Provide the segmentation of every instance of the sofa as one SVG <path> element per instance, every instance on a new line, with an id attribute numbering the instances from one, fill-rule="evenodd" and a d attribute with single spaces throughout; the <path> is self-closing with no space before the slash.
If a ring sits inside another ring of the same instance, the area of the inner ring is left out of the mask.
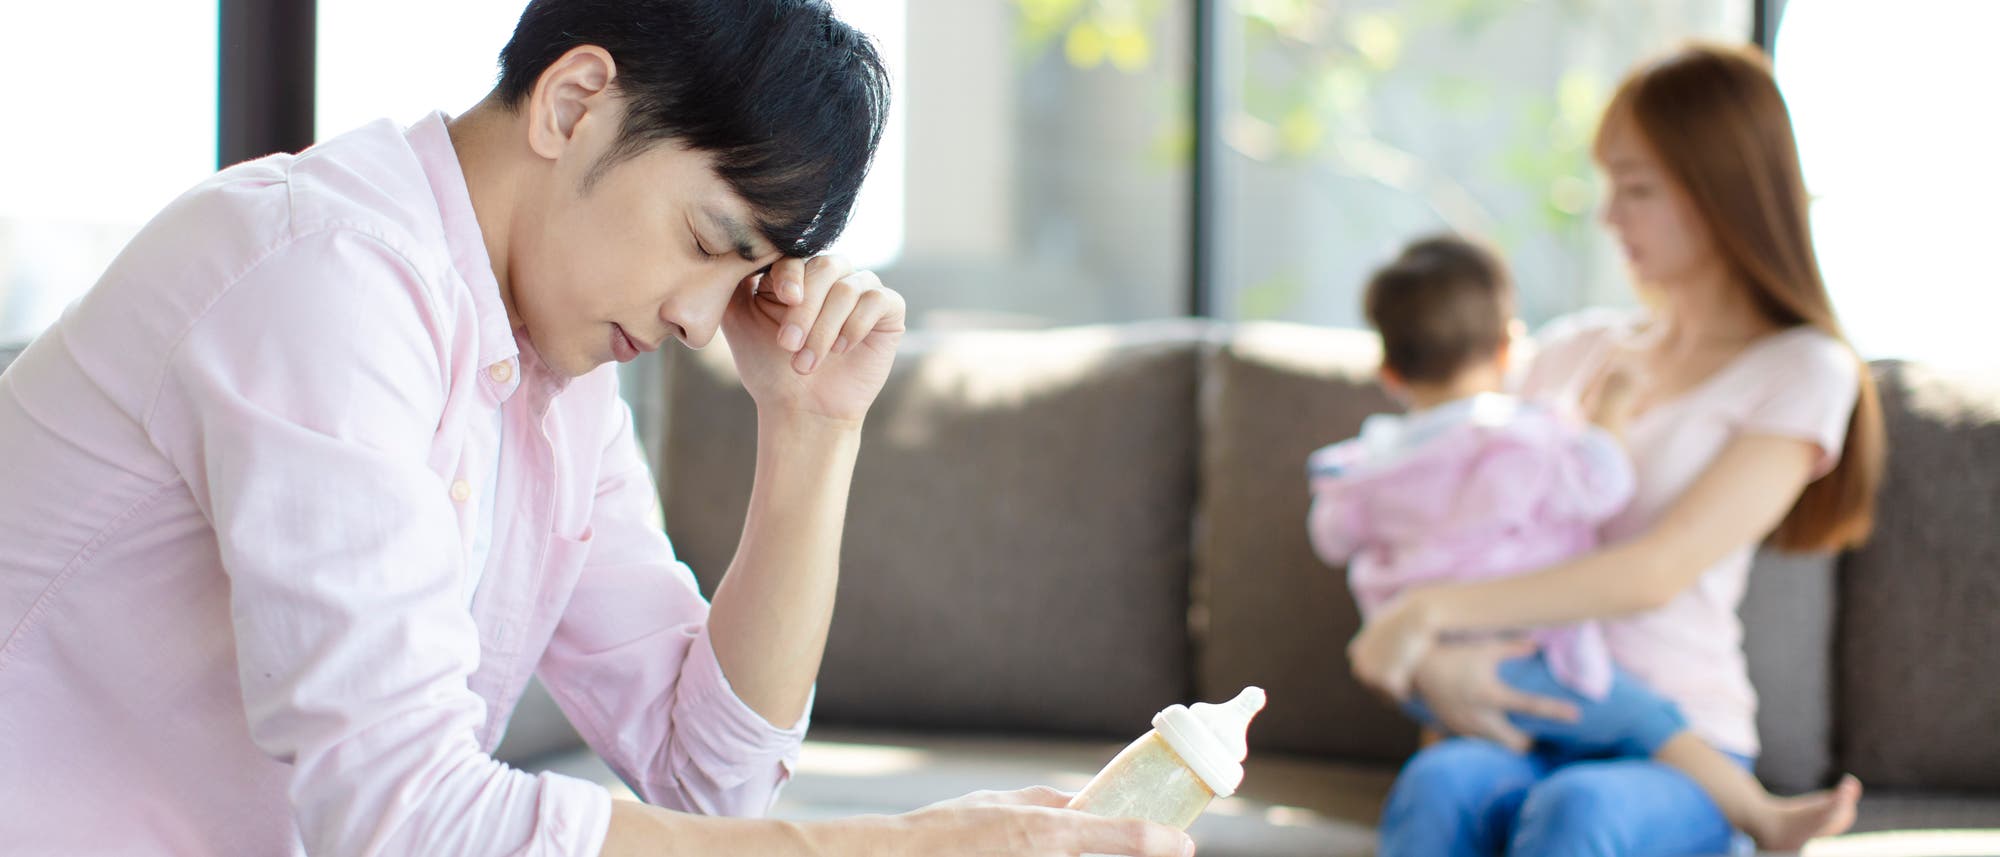
<path id="1" fill-rule="evenodd" d="M 1364 416 L 1393 407 L 1373 378 L 1379 343 L 1367 332 L 1282 324 L 1168 320 L 1093 327 L 911 335 L 869 420 L 852 491 L 835 616 L 819 684 L 813 731 L 798 772 L 773 811 L 795 819 L 905 810 L 972 790 L 1044 783 L 1076 789 L 1168 703 L 1226 699 L 1247 683 L 1267 689 L 1270 705 L 1252 727 L 1243 790 L 1217 804 L 1192 829 L 1204 855 L 1360 855 L 1373 853 L 1373 825 L 1397 766 L 1415 748 L 1416 729 L 1350 678 L 1341 652 L 1359 622 L 1341 571 L 1320 564 L 1306 543 L 1303 462 L 1311 448 L 1353 434 Z M 1803 792 L 1851 771 L 1869 786 L 1855 834 L 1807 853 L 2000 853 L 2000 640 L 2000 374 L 1954 373 L 1888 360 L 1871 366 L 1882 390 L 1892 453 L 1875 536 L 1865 548 L 1833 557 L 1760 553 L 1742 611 L 1765 748 L 1757 772 L 1776 791 Z M 708 592 L 733 554 L 752 476 L 754 411 L 720 345 L 667 356 L 664 424 L 656 444 L 665 526 Z M 531 698 L 502 749 L 523 763 L 616 782 L 596 759 L 568 742 L 552 709 Z"/>
<path id="2" fill-rule="evenodd" d="M 1372 379 L 1379 346 L 1368 332 L 1279 324 L 1165 320 L 1062 330 L 911 334 L 868 423 L 849 508 L 837 602 L 808 747 L 774 814 L 801 819 L 902 811 L 973 790 L 1043 784 L 1075 789 L 1169 703 L 1227 699 L 1248 683 L 1266 688 L 1270 705 L 1251 727 L 1246 781 L 1237 796 L 1220 801 L 1192 829 L 1204 855 L 1370 855 L 1374 823 L 1397 766 L 1415 748 L 1416 729 L 1350 678 L 1341 653 L 1359 623 L 1341 571 L 1320 564 L 1306 543 L 1303 461 L 1313 447 L 1355 433 L 1363 416 L 1393 407 Z M 1868 784 L 1857 831 L 1821 854 L 2000 853 L 2000 598 L 2000 377 L 1883 361 L 1871 367 L 1882 388 L 1892 454 L 1873 541 L 1839 557 L 1760 553 L 1742 610 L 1765 750 L 1757 772 L 1775 790 L 1796 793 L 1851 771 Z M 752 476 L 754 412 L 721 341 L 704 351 L 668 354 L 658 463 L 665 528 L 708 592 L 734 552 Z M 567 772 L 623 788 L 532 688 L 497 754 L 524 768 Z"/>

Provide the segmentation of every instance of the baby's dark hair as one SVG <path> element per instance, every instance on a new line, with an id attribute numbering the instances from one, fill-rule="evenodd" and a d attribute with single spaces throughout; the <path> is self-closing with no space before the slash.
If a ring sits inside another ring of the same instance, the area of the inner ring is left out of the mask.
<path id="1" fill-rule="evenodd" d="M 1495 354 L 1506 340 L 1513 308 L 1512 283 L 1495 253 L 1462 238 L 1443 235 L 1421 239 L 1407 246 L 1395 260 L 1373 274 L 1365 290 L 1365 313 L 1383 340 L 1384 365 L 1408 383 L 1445 383 L 1464 369 Z"/>

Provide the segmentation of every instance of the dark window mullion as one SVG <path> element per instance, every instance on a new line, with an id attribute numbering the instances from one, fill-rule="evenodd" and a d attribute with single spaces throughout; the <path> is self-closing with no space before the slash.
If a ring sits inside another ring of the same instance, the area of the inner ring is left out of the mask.
<path id="1" fill-rule="evenodd" d="M 1778 26 L 1782 19 L 1787 0 L 1753 0 L 1751 42 L 1768 54 L 1775 54 L 1775 39 Z"/>
<path id="2" fill-rule="evenodd" d="M 1217 246 L 1223 189 L 1219 178 L 1222 159 L 1220 128 L 1223 87 L 1220 70 L 1220 16 L 1229 13 L 1223 0 L 1191 0 L 1193 20 L 1192 105 L 1193 150 L 1190 172 L 1188 313 L 1198 318 L 1214 315 L 1216 291 L 1220 286 Z"/>
<path id="3" fill-rule="evenodd" d="M 314 142 L 316 36 L 316 0 L 219 0 L 218 121 L 218 167 L 277 152 L 296 152 Z"/>

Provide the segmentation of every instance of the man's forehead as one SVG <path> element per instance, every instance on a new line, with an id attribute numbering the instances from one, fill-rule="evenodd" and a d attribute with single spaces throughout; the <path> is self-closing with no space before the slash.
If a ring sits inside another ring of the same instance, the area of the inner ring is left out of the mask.
<path id="1" fill-rule="evenodd" d="M 697 218 L 706 220 L 723 233 L 721 237 L 729 243 L 731 251 L 748 262 L 778 255 L 779 251 L 765 238 L 757 225 L 751 206 L 738 195 L 718 170 L 716 153 L 687 146 L 682 140 L 669 140 L 657 146 L 653 156 L 679 162 L 679 168 L 671 170 L 693 186 L 687 189 Z"/>

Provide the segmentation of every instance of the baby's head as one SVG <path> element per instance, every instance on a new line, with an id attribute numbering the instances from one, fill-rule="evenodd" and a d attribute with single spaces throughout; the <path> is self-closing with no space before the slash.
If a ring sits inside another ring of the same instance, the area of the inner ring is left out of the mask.
<path id="1" fill-rule="evenodd" d="M 1372 275 L 1365 292 L 1365 313 L 1383 341 L 1382 380 L 1390 392 L 1410 407 L 1425 408 L 1470 395 L 1503 389 L 1514 325 L 1512 285 L 1503 266 L 1493 253 L 1462 238 L 1439 236 L 1419 240 L 1406 247 L 1396 259 Z"/>

